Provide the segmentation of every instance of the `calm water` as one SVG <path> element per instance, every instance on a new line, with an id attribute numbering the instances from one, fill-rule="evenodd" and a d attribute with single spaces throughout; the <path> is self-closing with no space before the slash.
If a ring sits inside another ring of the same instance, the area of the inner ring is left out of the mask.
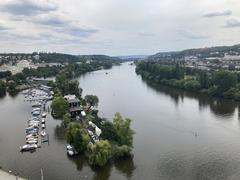
<path id="1" fill-rule="evenodd" d="M 99 107 L 99 115 L 112 119 L 115 112 L 120 112 L 123 116 L 131 118 L 133 121 L 132 126 L 136 132 L 134 139 L 134 158 L 122 160 L 114 163 L 110 163 L 103 169 L 93 169 L 89 167 L 86 160 L 82 157 L 75 159 L 67 158 L 64 146 L 65 142 L 62 131 L 58 126 L 61 122 L 58 120 L 53 120 L 48 114 L 47 119 L 47 130 L 50 135 L 50 145 L 45 145 L 34 153 L 19 153 L 18 149 L 24 142 L 24 129 L 26 126 L 26 120 L 30 113 L 31 109 L 30 104 L 23 101 L 23 96 L 19 94 L 16 98 L 6 97 L 0 100 L 0 165 L 6 170 L 10 169 L 25 177 L 32 179 L 40 179 L 40 169 L 43 168 L 45 179 L 55 180 L 56 179 L 115 179 L 113 180 L 127 179 L 197 180 L 240 179 L 240 141 L 239 108 L 238 104 L 233 102 L 216 100 L 185 92 L 165 87 L 155 87 L 144 82 L 141 78 L 135 74 L 135 67 L 126 63 L 121 66 L 115 67 L 110 70 L 105 70 L 93 72 L 83 76 L 79 79 L 84 94 L 94 94 L 98 96 L 100 100 Z"/>

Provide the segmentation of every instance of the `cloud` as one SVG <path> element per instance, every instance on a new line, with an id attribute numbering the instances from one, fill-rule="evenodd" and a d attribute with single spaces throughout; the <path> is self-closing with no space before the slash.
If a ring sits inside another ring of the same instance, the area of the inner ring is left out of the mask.
<path id="1" fill-rule="evenodd" d="M 224 27 L 228 28 L 239 27 L 240 27 L 240 19 L 238 18 L 233 18 L 226 20 Z"/>
<path id="2" fill-rule="evenodd" d="M 58 8 L 57 4 L 54 3 L 48 0 L 13 0 L 9 1 L 5 1 L 0 3 L 0 9 L 2 12 L 6 12 L 11 14 L 14 15 L 23 15 L 25 16 L 34 15 L 51 12 L 52 11 L 56 11 Z"/>
<path id="3" fill-rule="evenodd" d="M 203 14 L 203 17 L 210 18 L 220 16 L 227 16 L 232 14 L 232 11 L 230 10 L 221 10 L 217 11 L 210 11 Z"/>
<path id="4" fill-rule="evenodd" d="M 45 25 L 59 27 L 59 26 L 63 26 L 67 25 L 70 21 L 64 19 L 64 18 L 57 15 L 48 15 L 50 14 L 46 15 L 38 16 L 34 18 L 29 20 L 30 21 L 34 22 L 33 23 Z"/>
<path id="5" fill-rule="evenodd" d="M 153 33 L 142 31 L 138 33 L 139 36 L 148 37 L 154 37 L 156 35 Z"/>
<path id="6" fill-rule="evenodd" d="M 39 16 L 29 20 L 30 21 L 35 24 L 47 26 L 51 28 L 51 30 L 56 31 L 54 32 L 62 33 L 66 35 L 70 35 L 76 37 L 88 37 L 97 32 L 98 32 L 98 29 L 94 28 L 86 27 L 82 26 L 78 23 L 75 21 L 70 20 L 63 17 L 59 15 L 42 15 L 44 16 Z"/>
<path id="7" fill-rule="evenodd" d="M 208 37 L 205 35 L 193 32 L 189 30 L 181 29 L 177 30 L 177 32 L 182 36 L 189 39 L 205 39 Z"/>
<path id="8" fill-rule="evenodd" d="M 2 24 L 0 24 L 0 31 L 10 30 L 11 28 L 7 26 L 5 26 Z"/>

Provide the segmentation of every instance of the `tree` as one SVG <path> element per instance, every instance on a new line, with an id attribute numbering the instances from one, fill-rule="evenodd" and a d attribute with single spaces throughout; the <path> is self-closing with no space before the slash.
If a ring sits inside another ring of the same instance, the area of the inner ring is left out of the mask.
<path id="1" fill-rule="evenodd" d="M 201 86 L 200 87 L 200 83 L 196 80 L 187 80 L 184 85 L 184 86 L 186 90 L 195 91 L 199 90 Z"/>
<path id="2" fill-rule="evenodd" d="M 115 145 L 113 148 L 113 154 L 114 158 L 119 158 L 129 156 L 131 155 L 131 147 L 129 147 L 126 145 L 119 146 Z"/>
<path id="3" fill-rule="evenodd" d="M 199 81 L 202 88 L 208 88 L 209 86 L 209 81 L 208 76 L 206 71 L 201 71 L 199 77 Z"/>
<path id="4" fill-rule="evenodd" d="M 87 134 L 86 130 L 81 127 L 80 124 L 76 123 L 70 123 L 67 129 L 67 133 L 66 131 L 67 137 L 67 141 L 71 144 L 72 144 L 76 151 L 80 153 L 84 152 L 87 148 L 87 146 L 90 141 L 89 135 Z"/>
<path id="5" fill-rule="evenodd" d="M 6 93 L 6 83 L 4 81 L 0 80 L 0 95 L 1 97 L 5 95 Z"/>
<path id="6" fill-rule="evenodd" d="M 69 90 L 69 94 L 74 94 L 78 97 L 79 95 L 80 97 L 81 91 L 79 88 L 79 83 L 76 79 L 75 81 L 69 81 L 69 86 L 68 84 Z"/>
<path id="7" fill-rule="evenodd" d="M 102 133 L 101 136 L 103 139 L 106 139 L 110 141 L 117 142 L 119 141 L 119 138 L 116 130 L 112 122 L 106 120 L 101 126 Z"/>
<path id="8" fill-rule="evenodd" d="M 114 117 L 113 124 L 114 124 L 114 128 L 116 129 L 119 140 L 118 143 L 120 145 L 126 145 L 130 147 L 133 147 L 133 138 L 134 132 L 131 128 L 130 126 L 131 124 L 131 119 L 128 118 L 124 119 L 123 118 L 120 113 L 116 113 Z"/>
<path id="9" fill-rule="evenodd" d="M 87 104 L 89 106 L 87 111 L 89 111 L 91 107 L 96 107 L 98 104 L 99 100 L 97 96 L 93 95 L 86 95 L 85 97 L 85 101 Z"/>
<path id="10" fill-rule="evenodd" d="M 53 111 L 56 115 L 57 117 L 62 118 L 64 114 L 66 114 L 67 113 L 69 109 L 69 105 L 67 101 L 68 100 L 66 100 L 61 96 L 58 96 L 54 97 L 54 98 L 52 102 L 51 107 Z"/>
<path id="11" fill-rule="evenodd" d="M 89 162 L 91 165 L 98 166 L 103 166 L 111 159 L 112 155 L 111 146 L 109 142 L 110 141 L 105 140 L 101 140 L 99 141 L 98 141 L 94 144 L 88 146 L 88 156 Z"/>
<path id="12" fill-rule="evenodd" d="M 59 90 L 62 94 L 63 95 L 64 95 L 68 94 L 69 90 L 69 85 L 68 81 L 66 77 L 66 74 L 62 72 L 60 73 L 56 76 L 56 85 Z"/>
<path id="13" fill-rule="evenodd" d="M 234 87 L 236 86 L 237 82 L 237 76 L 234 74 L 230 72 L 224 71 L 219 71 L 215 73 L 213 79 L 213 84 L 217 86 L 219 90 L 220 93 L 222 93 L 228 90 L 229 88 Z"/>
<path id="14" fill-rule="evenodd" d="M 63 119 L 63 124 L 65 127 L 69 127 L 68 126 L 71 121 L 71 118 L 69 113 L 65 113 L 67 114 L 64 114 Z"/>
<path id="15" fill-rule="evenodd" d="M 16 89 L 17 85 L 14 81 L 11 81 L 7 83 L 8 89 L 7 87 L 8 92 L 11 96 L 15 96 L 18 92 L 17 87 Z"/>

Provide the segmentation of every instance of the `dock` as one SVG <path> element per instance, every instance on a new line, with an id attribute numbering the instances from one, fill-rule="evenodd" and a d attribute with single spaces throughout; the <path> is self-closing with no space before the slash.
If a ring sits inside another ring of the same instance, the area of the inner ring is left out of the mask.
<path id="1" fill-rule="evenodd" d="M 37 148 L 41 148 L 43 143 L 47 142 L 49 146 L 49 135 L 46 131 L 46 118 L 47 114 L 45 106 L 46 104 L 47 99 L 45 99 L 46 97 L 46 92 L 38 89 L 34 90 L 35 89 L 31 89 L 25 92 L 25 99 L 31 97 L 36 98 L 41 97 L 41 101 L 37 100 L 36 99 L 34 105 L 32 102 L 32 109 L 30 117 L 27 121 L 26 136 L 26 144 L 20 147 L 20 151 L 22 152 L 27 151 L 32 151 L 30 152 L 36 151 Z"/>

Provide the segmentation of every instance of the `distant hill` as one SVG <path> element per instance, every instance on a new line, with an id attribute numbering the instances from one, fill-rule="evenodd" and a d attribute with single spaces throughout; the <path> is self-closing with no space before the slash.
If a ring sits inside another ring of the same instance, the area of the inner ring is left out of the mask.
<path id="1" fill-rule="evenodd" d="M 120 62 L 122 61 L 120 58 L 107 56 L 108 55 L 75 55 L 60 53 L 53 52 L 53 53 L 40 52 L 40 53 L 35 52 L 33 53 L 0 53 L 0 58 L 4 60 L 6 62 L 14 60 L 22 60 L 31 59 L 35 61 L 43 61 L 49 63 L 67 63 L 65 62 L 71 63 L 83 61 L 99 61 L 97 60 L 106 61 L 115 61 Z M 38 58 L 35 58 L 37 54 Z"/>
<path id="2" fill-rule="evenodd" d="M 181 51 L 163 52 L 158 53 L 154 55 L 149 56 L 147 59 L 150 60 L 180 60 L 187 56 L 195 56 L 199 58 L 214 57 L 224 57 L 225 53 L 229 54 L 230 55 L 240 55 L 240 44 L 236 44 L 238 45 L 228 46 L 224 46 L 208 47 L 204 48 L 188 49 Z"/>
<path id="3" fill-rule="evenodd" d="M 51 62 L 58 62 L 62 63 L 67 62 L 76 62 L 85 61 L 83 62 L 90 61 L 100 61 L 98 60 L 105 61 L 121 61 L 121 59 L 115 57 L 111 57 L 106 55 L 74 55 L 58 53 L 39 53 L 40 59 L 40 61 Z"/>
<path id="4" fill-rule="evenodd" d="M 141 60 L 146 58 L 149 56 L 145 55 L 131 55 L 127 56 L 116 56 L 116 57 L 121 59 L 125 61 L 126 61 Z"/>

